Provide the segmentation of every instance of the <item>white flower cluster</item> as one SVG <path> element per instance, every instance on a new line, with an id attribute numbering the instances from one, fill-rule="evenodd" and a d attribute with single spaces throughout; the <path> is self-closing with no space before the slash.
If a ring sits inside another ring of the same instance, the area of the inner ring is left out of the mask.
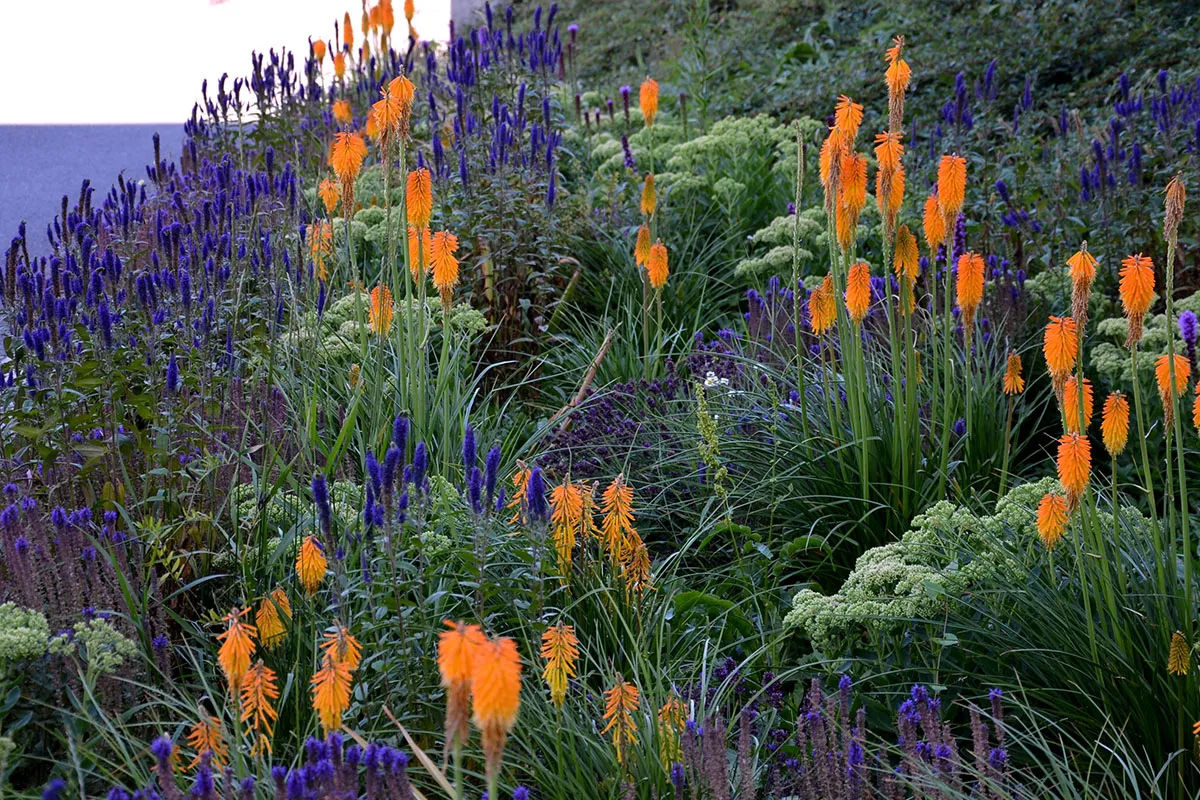
<path id="1" fill-rule="evenodd" d="M 724 377 L 719 377 L 711 370 L 706 373 L 704 381 L 704 385 L 706 388 L 723 387 L 728 387 L 730 383 L 729 379 Z"/>

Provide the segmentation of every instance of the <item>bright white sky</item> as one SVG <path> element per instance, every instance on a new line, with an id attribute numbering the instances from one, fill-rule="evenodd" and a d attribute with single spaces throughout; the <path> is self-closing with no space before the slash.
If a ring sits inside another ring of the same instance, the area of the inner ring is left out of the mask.
<path id="1" fill-rule="evenodd" d="M 61 0 L 50 2 L 0 0 L 0 30 L 8 33 L 0 53 L 6 98 L 0 109 L 0 124 L 183 123 L 200 94 L 201 81 L 208 77 L 213 97 L 216 81 L 224 71 L 234 77 L 248 74 L 252 49 L 262 52 L 285 45 L 306 54 L 308 37 L 332 39 L 334 21 L 350 11 L 359 43 L 362 0 Z M 451 0 L 417 0 L 414 27 L 422 39 L 446 39 Z M 396 33 L 404 30 L 403 0 L 395 0 Z"/>

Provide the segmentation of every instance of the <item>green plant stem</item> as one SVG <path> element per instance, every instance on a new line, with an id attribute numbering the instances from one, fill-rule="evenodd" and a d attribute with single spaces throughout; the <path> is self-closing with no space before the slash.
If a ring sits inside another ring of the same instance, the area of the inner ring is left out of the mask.
<path id="1" fill-rule="evenodd" d="M 1003 497 L 1006 490 L 1011 446 L 1011 431 L 1015 405 L 1015 399 L 1013 395 L 1009 395 L 1004 435 L 1004 448 L 1003 452 L 998 497 Z"/>
<path id="2" fill-rule="evenodd" d="M 948 245 L 947 252 L 943 308 L 943 372 L 942 445 L 939 475 L 938 497 L 942 500 L 945 496 L 948 467 L 951 423 L 950 419 L 951 413 L 950 409 L 952 345 L 950 274 L 951 270 L 951 249 Z M 952 224 L 948 219 L 946 226 L 947 236 L 951 236 L 958 219 L 955 219 Z"/>
<path id="3" fill-rule="evenodd" d="M 1175 390 L 1176 386 L 1174 320 L 1173 306 L 1174 268 L 1176 244 L 1175 237 L 1171 236 L 1168 241 L 1167 258 L 1165 267 L 1166 287 L 1165 295 L 1169 382 L 1169 401 L 1174 436 L 1168 435 L 1168 475 L 1170 475 L 1171 452 L 1170 445 L 1172 437 L 1175 442 L 1179 478 L 1181 535 L 1184 558 L 1184 601 L 1182 612 L 1185 632 L 1189 643 L 1193 643 L 1194 621 L 1193 584 L 1194 556 L 1190 536 L 1190 508 L 1187 493 L 1183 438 L 1179 412 L 1178 394 Z M 1175 504 L 1172 500 L 1172 517 Z"/>
<path id="4" fill-rule="evenodd" d="M 1164 542 L 1158 516 L 1158 509 L 1154 491 L 1153 480 L 1146 442 L 1146 427 L 1142 408 L 1138 362 L 1138 349 L 1136 345 L 1131 350 L 1131 360 L 1133 375 L 1133 390 L 1137 423 L 1142 469 L 1152 522 L 1152 528 L 1154 536 L 1155 560 L 1158 587 L 1160 596 L 1166 597 L 1166 566 L 1164 562 Z"/>

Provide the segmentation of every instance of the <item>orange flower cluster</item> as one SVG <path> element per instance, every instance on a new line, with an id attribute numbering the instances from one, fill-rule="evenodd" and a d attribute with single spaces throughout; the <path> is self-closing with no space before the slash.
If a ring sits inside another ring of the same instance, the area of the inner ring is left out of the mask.
<path id="1" fill-rule="evenodd" d="M 1057 460 L 1057 468 L 1059 480 L 1067 494 L 1067 508 L 1069 513 L 1075 509 L 1089 481 L 1091 458 L 1090 441 L 1081 433 L 1067 433 L 1060 437 Z"/>
<path id="2" fill-rule="evenodd" d="M 1102 410 L 1101 431 L 1104 444 L 1110 455 L 1115 456 L 1123 451 L 1128 441 L 1130 417 L 1130 411 L 1128 401 L 1121 392 L 1113 392 L 1106 399 Z"/>
<path id="3" fill-rule="evenodd" d="M 585 537 L 599 537 L 599 531 L 594 522 L 596 484 L 572 483 L 568 477 L 551 491 L 551 533 L 557 554 L 559 572 L 565 583 L 569 578 L 573 552 L 577 539 Z"/>
<path id="4" fill-rule="evenodd" d="M 188 746 L 194 751 L 195 755 L 187 767 L 189 771 L 195 769 L 202 761 L 206 753 L 211 760 L 212 765 L 219 768 L 228 763 L 229 748 L 225 742 L 220 719 L 212 715 L 202 714 L 199 720 L 188 732 L 187 739 Z"/>
<path id="5" fill-rule="evenodd" d="M 325 634 L 322 646 L 321 666 L 312 677 L 312 708 L 317 713 L 322 727 L 327 733 L 339 730 L 342 726 L 342 718 L 350 706 L 353 675 L 361 662 L 361 646 L 339 621 L 332 632 Z"/>
<path id="6" fill-rule="evenodd" d="M 260 660 L 245 674 L 241 687 L 241 721 L 249 724 L 248 728 L 255 738 L 253 749 L 254 754 L 258 755 L 271 752 L 271 740 L 278 712 L 273 704 L 280 696 L 276 674 Z"/>
<path id="7" fill-rule="evenodd" d="M 1022 364 L 1020 356 L 1016 352 L 1010 351 L 1007 357 L 1006 370 L 1003 379 L 1003 393 L 1011 396 L 1023 393 L 1025 386 L 1025 380 L 1022 376 Z"/>
<path id="8" fill-rule="evenodd" d="M 943 155 L 939 162 L 937 174 L 937 198 L 945 219 L 945 228 L 948 232 L 953 229 L 964 203 L 967 174 L 966 158 L 956 155 Z"/>
<path id="9" fill-rule="evenodd" d="M 224 673 L 231 691 L 236 691 L 242 678 L 249 669 L 256 647 L 255 640 L 257 633 L 255 626 L 243 620 L 244 616 L 249 617 L 250 609 L 235 608 L 223 618 L 227 625 L 226 629 L 217 635 L 217 639 L 222 643 L 218 653 L 218 661 Z"/>
<path id="10" fill-rule="evenodd" d="M 329 164 L 341 183 L 343 215 L 348 221 L 354 212 L 354 182 L 368 153 L 366 145 L 361 136 L 355 133 L 337 132 L 330 149 Z"/>
<path id="11" fill-rule="evenodd" d="M 642 224 L 639 228 L 634 248 L 635 264 L 641 267 L 645 267 L 648 263 L 650 255 L 651 243 L 651 233 L 648 225 Z"/>
<path id="12" fill-rule="evenodd" d="M 576 676 L 576 664 L 579 655 L 578 642 L 573 626 L 567 625 L 560 621 L 557 625 L 548 628 L 543 632 L 540 656 L 547 661 L 543 671 L 543 676 L 550 691 L 551 699 L 555 706 L 561 708 L 565 699 L 569 679 Z"/>
<path id="13" fill-rule="evenodd" d="M 917 241 L 907 225 L 901 225 L 896 232 L 894 247 L 894 260 L 893 267 L 897 280 L 900 284 L 905 313 L 911 314 L 915 308 L 915 289 L 920 267 Z"/>
<path id="14" fill-rule="evenodd" d="M 372 106 L 372 119 L 380 137 L 382 149 L 385 155 L 385 159 L 389 162 L 390 144 L 392 134 L 399 134 L 402 140 L 407 139 L 409 131 L 409 124 L 416 86 L 405 76 L 400 75 L 381 88 L 381 99 Z"/>
<path id="15" fill-rule="evenodd" d="M 1065 424 L 1065 428 L 1068 433 L 1086 433 L 1086 429 L 1090 426 L 1094 408 L 1092 383 L 1087 378 L 1083 380 L 1083 395 L 1082 399 L 1083 413 L 1082 424 L 1080 418 L 1080 400 L 1077 377 L 1073 376 L 1064 383 L 1062 402 Z"/>
<path id="16" fill-rule="evenodd" d="M 658 711 L 658 732 L 660 744 L 659 752 L 660 760 L 665 770 L 669 770 L 672 764 L 680 762 L 682 758 L 681 736 L 687 723 L 687 710 L 682 699 L 676 695 L 671 695 Z"/>
<path id="17" fill-rule="evenodd" d="M 1190 376 L 1190 363 L 1187 357 L 1181 354 L 1175 354 L 1173 360 L 1166 354 L 1162 354 L 1156 361 L 1155 368 L 1159 393 L 1164 412 L 1165 421 L 1168 426 L 1174 424 L 1174 413 L 1175 399 L 1182 395 L 1186 392 Z M 1172 381 L 1172 371 L 1174 380 L 1174 392 L 1171 391 Z"/>
<path id="18" fill-rule="evenodd" d="M 500 768 L 503 751 L 507 737 L 515 725 L 520 707 L 521 663 L 515 641 L 510 638 L 494 638 L 486 641 L 479 646 L 474 658 L 471 677 L 472 721 L 481 733 L 486 773 L 490 784 L 494 784 Z"/>
<path id="19" fill-rule="evenodd" d="M 1047 550 L 1053 550 L 1060 541 L 1065 531 L 1068 520 L 1067 502 L 1063 497 L 1057 494 L 1045 494 L 1040 502 L 1037 511 L 1037 528 L 1039 536 Z"/>
<path id="20" fill-rule="evenodd" d="M 659 91 L 658 84 L 653 78 L 647 77 L 640 86 L 639 95 L 639 103 L 646 127 L 653 126 L 658 111 L 659 97 Z"/>
<path id="21" fill-rule="evenodd" d="M 855 142 L 863 117 L 863 107 L 844 94 L 838 100 L 835 110 L 835 122 L 822 146 L 819 157 L 819 173 L 825 192 L 825 208 L 828 219 L 833 223 L 837 240 L 843 252 L 848 252 L 853 245 L 860 212 L 865 204 L 867 184 L 867 165 L 865 157 L 855 151 Z M 899 159 L 903 149 L 897 140 L 893 141 L 889 134 L 883 134 L 885 141 L 882 145 L 884 156 L 893 166 L 893 176 L 900 170 Z M 892 195 L 889 181 L 886 196 L 890 200 Z"/>
<path id="22" fill-rule="evenodd" d="M 646 271 L 650 286 L 656 290 L 661 290 L 665 285 L 669 276 L 668 251 L 660 239 L 654 243 L 650 248 L 646 263 Z"/>
<path id="23" fill-rule="evenodd" d="M 476 652 L 487 640 L 478 625 L 446 621 L 445 625 L 450 629 L 440 633 L 437 658 L 442 687 L 447 690 L 447 707 L 445 725 L 448 746 L 464 744 L 469 736 L 468 724 L 472 670 Z"/>
<path id="24" fill-rule="evenodd" d="M 303 540 L 296 559 L 295 566 L 297 576 L 306 593 L 310 596 L 315 594 L 326 574 L 328 562 L 321 545 L 314 535 L 308 535 Z"/>
<path id="25" fill-rule="evenodd" d="M 1097 261 L 1088 251 L 1087 242 L 1083 241 L 1080 248 L 1067 262 L 1073 287 L 1072 296 L 1072 315 L 1082 330 L 1086 327 L 1086 322 L 1091 285 L 1095 277 Z"/>
<path id="26" fill-rule="evenodd" d="M 984 276 L 985 264 L 982 256 L 971 251 L 961 255 L 958 261 L 956 283 L 957 302 L 960 309 L 968 346 L 968 350 L 976 310 L 982 301 L 984 286 Z"/>
<path id="27" fill-rule="evenodd" d="M 260 642 L 269 650 L 283 643 L 287 636 L 287 626 L 291 623 L 292 613 L 290 600 L 285 590 L 281 587 L 277 587 L 270 595 L 261 599 L 257 608 L 255 620 Z"/>
<path id="28" fill-rule="evenodd" d="M 328 269 L 324 260 L 332 254 L 332 242 L 333 232 L 331 224 L 322 220 L 308 226 L 306 234 L 308 241 L 310 257 L 312 261 L 314 274 L 318 279 L 323 281 L 328 279 Z M 332 202 L 327 204 L 327 208 L 336 206 L 337 198 L 336 184 L 331 181 L 322 182 L 321 189 L 325 189 L 327 184 L 333 188 L 334 193 Z"/>
<path id="29" fill-rule="evenodd" d="M 850 267 L 847 278 L 847 287 L 845 295 L 845 300 L 848 313 L 852 321 L 857 325 L 861 325 L 869 309 L 871 301 L 871 290 L 870 267 L 864 262 L 857 262 Z"/>
<path id="30" fill-rule="evenodd" d="M 1144 318 L 1153 301 L 1155 285 L 1154 265 L 1151 259 L 1139 253 L 1123 258 L 1119 285 L 1120 297 L 1128 322 L 1129 329 L 1125 345 L 1131 350 L 1137 346 L 1141 339 Z"/>
<path id="31" fill-rule="evenodd" d="M 409 224 L 408 229 L 409 262 L 410 270 L 414 283 L 420 284 L 423 275 L 427 274 L 431 267 L 432 245 L 432 232 L 427 228 L 422 229 L 418 238 L 418 229 Z"/>
<path id="32" fill-rule="evenodd" d="M 1195 391 L 1195 398 L 1193 402 L 1193 423 L 1199 432 L 1200 430 L 1200 382 L 1198 382 Z"/>
<path id="33" fill-rule="evenodd" d="M 619 568 L 629 595 L 638 594 L 652 587 L 651 565 L 647 548 L 635 526 L 634 494 L 633 489 L 626 481 L 623 474 L 618 474 L 601 496 L 601 509 L 603 516 L 600 528 L 601 543 L 612 564 Z"/>
<path id="34" fill-rule="evenodd" d="M 513 493 L 506 507 L 515 510 L 509 520 L 509 524 L 516 525 L 520 523 L 527 509 L 528 493 L 528 484 L 531 471 L 524 461 L 518 460 L 512 479 L 513 487 Z"/>
<path id="35" fill-rule="evenodd" d="M 433 204 L 431 174 L 427 168 L 422 167 L 411 171 L 407 177 L 406 190 L 406 208 L 409 225 L 419 229 L 428 228 L 431 218 Z"/>
<path id="36" fill-rule="evenodd" d="M 368 321 L 371 331 L 378 336 L 385 336 L 389 333 L 394 314 L 394 304 L 392 294 L 389 288 L 384 285 L 378 285 L 371 290 L 370 297 L 370 304 L 368 312 L 369 317 Z"/>
<path id="37" fill-rule="evenodd" d="M 827 275 L 819 286 L 810 293 L 808 304 L 810 328 L 819 336 L 834 326 L 836 319 L 836 304 L 832 277 Z"/>
<path id="38" fill-rule="evenodd" d="M 931 253 L 936 251 L 939 246 L 945 242 L 946 228 L 945 218 L 940 204 L 936 195 L 932 193 L 927 199 L 924 207 L 923 220 L 924 237 Z"/>
<path id="39" fill-rule="evenodd" d="M 888 65 L 885 75 L 885 81 L 888 88 L 889 126 L 890 130 L 898 132 L 901 128 L 903 113 L 904 98 L 911 78 L 911 68 L 901 56 L 905 43 L 904 36 L 897 36 L 892 41 L 892 46 L 887 50 L 885 55 Z"/>
<path id="40" fill-rule="evenodd" d="M 446 621 L 447 630 L 439 634 L 438 663 L 442 685 L 447 691 L 446 735 L 448 748 L 461 746 L 469 738 L 466 722 L 469 709 L 475 724 L 481 731 L 488 779 L 492 784 L 498 774 L 507 736 L 515 725 L 520 706 L 521 664 L 515 641 L 508 638 L 487 639 L 478 625 Z"/>
<path id="41" fill-rule="evenodd" d="M 630 746 L 637 744 L 637 723 L 634 715 L 640 710 L 640 693 L 636 687 L 618 674 L 616 682 L 605 694 L 605 705 L 604 718 L 606 725 L 601 734 L 611 734 L 618 763 L 624 764 L 627 751 Z"/>
<path id="42" fill-rule="evenodd" d="M 459 279 L 459 262 L 456 256 L 459 244 L 458 237 L 448 231 L 442 230 L 433 235 L 431 243 L 431 269 L 434 286 L 439 291 L 444 309 L 449 309 L 453 289 Z"/>
<path id="43" fill-rule="evenodd" d="M 1063 385 L 1075 365 L 1079 352 L 1079 341 L 1077 327 L 1073 318 L 1051 316 L 1045 330 L 1043 346 L 1043 352 L 1046 359 L 1048 369 L 1052 377 L 1056 392 L 1060 392 Z"/>
<path id="44" fill-rule="evenodd" d="M 326 210 L 327 214 L 332 215 L 341 197 L 341 192 L 337 183 L 331 179 L 325 178 L 320 183 L 318 189 L 318 193 Z"/>
<path id="45" fill-rule="evenodd" d="M 885 236 L 890 239 L 890 232 L 895 229 L 896 219 L 903 201 L 905 185 L 905 174 L 901 159 L 905 150 L 900 141 L 901 135 L 898 131 L 893 130 L 875 135 L 875 153 L 878 163 L 876 178 L 876 201 L 885 223 Z"/>
<path id="46" fill-rule="evenodd" d="M 655 185 L 655 177 L 653 173 L 648 173 L 645 177 L 640 204 L 640 209 L 643 216 L 648 217 L 652 217 L 656 211 L 657 201 L 657 195 Z"/>

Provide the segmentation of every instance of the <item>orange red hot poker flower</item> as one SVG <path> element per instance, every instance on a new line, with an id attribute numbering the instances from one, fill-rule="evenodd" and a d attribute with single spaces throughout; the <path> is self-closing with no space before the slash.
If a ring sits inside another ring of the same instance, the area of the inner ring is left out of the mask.
<path id="1" fill-rule="evenodd" d="M 1132 350 L 1141 340 L 1143 321 L 1153 301 L 1155 284 L 1154 266 L 1152 260 L 1139 254 L 1127 256 L 1122 262 L 1119 287 L 1122 305 L 1128 321 L 1129 329 L 1126 346 Z"/>
<path id="2" fill-rule="evenodd" d="M 647 274 L 651 287 L 660 291 L 665 285 L 669 276 L 668 251 L 666 247 L 661 241 L 657 241 L 650 248 L 646 263 Z"/>
<path id="3" fill-rule="evenodd" d="M 358 134 L 342 132 L 337 132 L 330 149 L 329 164 L 342 182 L 352 181 L 356 178 L 367 155 L 367 149 L 363 140 Z"/>
<path id="4" fill-rule="evenodd" d="M 414 283 L 420 283 L 424 274 L 428 272 L 431 266 L 432 248 L 432 234 L 429 228 L 422 228 L 419 239 L 417 229 L 409 224 L 408 229 L 408 238 L 410 258 L 410 269 Z"/>
<path id="5" fill-rule="evenodd" d="M 392 294 L 389 288 L 383 285 L 378 285 L 371 290 L 369 312 L 369 326 L 371 331 L 378 336 L 385 336 L 389 333 L 394 313 L 394 307 Z"/>
<path id="6" fill-rule="evenodd" d="M 1039 536 L 1047 550 L 1053 550 L 1061 540 L 1066 528 L 1068 520 L 1067 501 L 1059 494 L 1045 494 L 1040 502 L 1037 511 L 1037 528 Z"/>
<path id="7" fill-rule="evenodd" d="M 959 257 L 956 281 L 957 301 L 962 313 L 962 318 L 965 330 L 970 331 L 975 317 L 975 312 L 982 300 L 984 287 L 984 272 L 985 266 L 983 257 L 976 253 L 968 252 Z"/>
<path id="8" fill-rule="evenodd" d="M 469 735 L 468 723 L 472 673 L 476 651 L 486 643 L 486 638 L 478 625 L 448 621 L 444 623 L 448 629 L 439 634 L 437 661 L 442 685 L 447 691 L 445 729 L 448 746 L 465 743 Z"/>
<path id="9" fill-rule="evenodd" d="M 937 196 L 947 223 L 947 228 L 954 224 L 963 205 L 964 201 L 967 176 L 966 158 L 956 155 L 943 155 L 939 163 L 937 177 L 938 181 Z"/>
<path id="10" fill-rule="evenodd" d="M 1059 480 L 1067 494 L 1067 508 L 1070 512 L 1076 507 L 1089 482 L 1091 459 L 1090 444 L 1086 436 L 1076 433 L 1066 433 L 1059 440 L 1057 460 L 1057 469 Z"/>
<path id="11" fill-rule="evenodd" d="M 1073 318 L 1051 316 L 1045 329 L 1043 349 L 1049 371 L 1060 387 L 1075 365 L 1078 355 L 1078 341 L 1077 328 Z"/>
<path id="12" fill-rule="evenodd" d="M 927 199 L 924 207 L 923 220 L 924 237 L 927 245 L 931 252 L 935 252 L 939 246 L 944 243 L 946 234 L 945 216 L 936 194 L 931 194 Z"/>
<path id="13" fill-rule="evenodd" d="M 1106 399 L 1102 410 L 1101 429 L 1104 446 L 1111 456 L 1115 456 L 1121 453 L 1127 444 L 1129 432 L 1130 412 L 1128 401 L 1121 392 L 1113 392 Z"/>
<path id="14" fill-rule="evenodd" d="M 853 323 L 861 325 L 869 309 L 871 301 L 871 286 L 869 266 L 864 262 L 858 262 L 851 266 L 847 278 L 847 286 L 845 297 L 847 311 Z"/>
<path id="15" fill-rule="evenodd" d="M 1006 370 L 1003 379 L 1003 393 L 1011 396 L 1021 394 L 1025 388 L 1025 380 L 1022 376 L 1022 362 L 1019 354 L 1010 351 L 1007 357 Z"/>
<path id="16" fill-rule="evenodd" d="M 557 707 L 561 707 L 565 699 L 568 686 L 568 679 L 576 676 L 575 664 L 579 656 L 578 643 L 573 626 L 561 622 L 549 628 L 542 635 L 541 657 L 546 660 L 543 676 L 550 691 L 552 701 Z"/>
<path id="17" fill-rule="evenodd" d="M 444 308 L 448 308 L 453 288 L 457 283 L 459 278 L 459 262 L 455 255 L 459 245 L 457 236 L 447 231 L 439 231 L 432 236 L 431 246 L 432 250 L 431 265 L 434 286 L 439 290 Z"/>
<path id="18" fill-rule="evenodd" d="M 819 336 L 832 328 L 836 320 L 836 304 L 832 277 L 827 275 L 819 286 L 811 292 L 808 303 L 809 321 L 812 331 Z"/>
<path id="19" fill-rule="evenodd" d="M 471 676 L 471 694 L 473 706 L 473 722 L 481 731 L 486 771 L 490 784 L 494 782 L 499 773 L 502 755 L 507 736 L 515 725 L 520 707 L 521 675 L 522 667 L 515 641 L 509 638 L 490 639 L 479 646 L 474 655 Z"/>
<path id="20" fill-rule="evenodd" d="M 863 106 L 855 102 L 847 96 L 843 95 L 838 98 L 835 110 L 835 120 L 834 127 L 837 132 L 844 137 L 844 141 L 849 144 L 855 139 L 863 118 Z"/>
<path id="21" fill-rule="evenodd" d="M 1095 258 L 1089 253 L 1086 240 L 1081 245 L 1080 250 L 1067 260 L 1073 287 L 1072 296 L 1072 314 L 1081 328 L 1086 326 L 1087 308 L 1091 285 L 1095 277 L 1097 262 Z"/>
<path id="22" fill-rule="evenodd" d="M 1187 357 L 1181 354 L 1175 354 L 1173 361 L 1166 353 L 1156 359 L 1155 371 L 1159 392 L 1163 407 L 1165 420 L 1168 425 L 1174 424 L 1174 400 L 1186 391 L 1190 375 L 1190 363 Z M 1174 379 L 1174 393 L 1171 392 L 1172 378 L 1172 370 Z"/>
<path id="23" fill-rule="evenodd" d="M 409 224 L 419 229 L 428 227 L 430 222 L 433 202 L 431 176 L 427 168 L 423 167 L 409 172 L 406 187 L 406 207 Z"/>
<path id="24" fill-rule="evenodd" d="M 902 123 L 904 98 L 911 78 L 911 69 L 901 55 L 906 42 L 903 36 L 897 36 L 892 41 L 892 46 L 886 52 L 886 59 L 889 65 L 885 73 L 885 81 L 888 88 L 889 126 L 892 131 L 899 131 Z"/>
<path id="25" fill-rule="evenodd" d="M 649 226 L 644 224 L 639 227 L 634 249 L 635 263 L 638 266 L 646 266 L 649 259 L 651 244 L 650 238 L 651 234 Z"/>
<path id="26" fill-rule="evenodd" d="M 642 215 L 646 217 L 650 217 L 654 215 L 657 203 L 657 196 L 655 186 L 655 178 L 653 173 L 647 173 L 641 195 L 640 208 Z"/>
<path id="27" fill-rule="evenodd" d="M 657 114 L 659 98 L 659 89 L 658 84 L 653 78 L 647 77 L 640 86 L 639 95 L 639 103 L 646 126 L 653 126 Z"/>
<path id="28" fill-rule="evenodd" d="M 306 593 L 310 596 L 314 595 L 322 582 L 327 570 L 327 559 L 320 544 L 314 536 L 310 535 L 305 537 L 299 550 L 295 564 L 297 576 Z"/>
<path id="29" fill-rule="evenodd" d="M 227 625 L 226 629 L 217 635 L 217 639 L 222 643 L 218 653 L 218 661 L 224 673 L 231 690 L 236 691 L 242 678 L 249 669 L 255 649 L 255 640 L 257 633 L 256 627 L 242 619 L 250 616 L 250 609 L 235 608 L 223 618 Z"/>
<path id="30" fill-rule="evenodd" d="M 1080 421 L 1080 400 L 1077 377 L 1072 376 L 1064 384 L 1062 401 L 1066 432 L 1072 433 L 1083 433 L 1090 425 L 1094 408 L 1094 396 L 1091 381 L 1085 378 L 1083 382 L 1083 422 Z"/>

